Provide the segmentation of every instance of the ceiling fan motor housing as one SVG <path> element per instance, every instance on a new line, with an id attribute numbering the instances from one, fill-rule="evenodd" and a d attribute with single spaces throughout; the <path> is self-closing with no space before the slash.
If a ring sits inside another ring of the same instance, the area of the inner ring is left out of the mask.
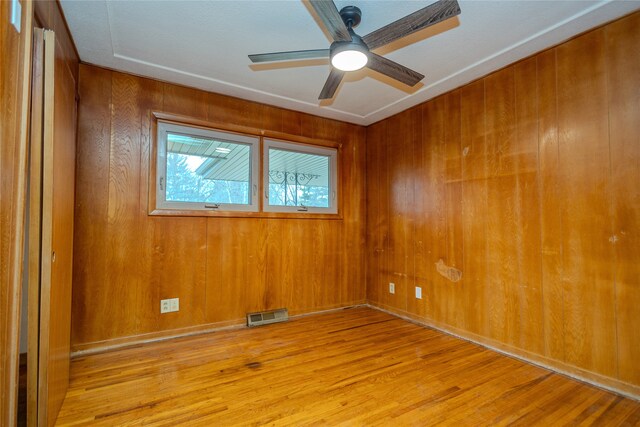
<path id="1" fill-rule="evenodd" d="M 370 51 L 368 47 L 361 37 L 354 33 L 353 30 L 349 29 L 349 32 L 352 38 L 352 41 L 334 41 L 330 47 L 331 57 L 338 53 L 347 50 L 355 50 L 360 51 L 366 54 Z"/>
<path id="2" fill-rule="evenodd" d="M 358 7 L 354 6 L 347 6 L 342 8 L 339 13 L 348 29 L 354 28 L 358 26 L 361 21 L 361 15 L 362 15 L 361 11 Z"/>

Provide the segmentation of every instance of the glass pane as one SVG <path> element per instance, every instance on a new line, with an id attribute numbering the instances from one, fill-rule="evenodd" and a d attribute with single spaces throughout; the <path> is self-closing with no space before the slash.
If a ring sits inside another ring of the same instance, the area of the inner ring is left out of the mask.
<path id="1" fill-rule="evenodd" d="M 329 156 L 284 150 L 269 147 L 269 205 L 278 206 L 329 207 Z"/>
<path id="2" fill-rule="evenodd" d="M 167 167 L 166 200 L 180 202 L 198 202 L 222 204 L 250 204 L 250 157 L 251 149 L 249 145 L 220 140 L 174 133 L 167 133 Z"/>

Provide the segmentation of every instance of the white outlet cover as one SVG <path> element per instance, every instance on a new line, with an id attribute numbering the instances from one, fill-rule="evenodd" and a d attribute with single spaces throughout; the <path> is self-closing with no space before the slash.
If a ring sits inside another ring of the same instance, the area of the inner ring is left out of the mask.
<path id="1" fill-rule="evenodd" d="M 390 282 L 389 285 L 389 293 L 391 294 L 395 294 L 395 284 L 392 282 Z"/>
<path id="2" fill-rule="evenodd" d="M 160 310 L 161 314 L 166 313 L 170 311 L 170 305 L 168 300 L 161 300 L 161 305 Z"/>
<path id="3" fill-rule="evenodd" d="M 421 287 L 415 287 L 415 297 L 418 299 L 422 299 L 422 291 Z"/>
<path id="4" fill-rule="evenodd" d="M 161 300 L 161 305 L 160 310 L 161 314 L 166 313 L 179 311 L 179 298 L 172 298 L 170 299 L 165 299 Z"/>

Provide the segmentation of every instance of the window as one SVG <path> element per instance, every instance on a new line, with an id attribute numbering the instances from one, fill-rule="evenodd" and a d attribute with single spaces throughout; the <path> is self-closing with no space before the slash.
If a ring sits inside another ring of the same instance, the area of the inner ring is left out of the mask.
<path id="1" fill-rule="evenodd" d="M 316 141 L 301 137 L 292 137 L 296 142 L 272 139 L 272 135 L 282 135 L 262 130 L 230 127 L 231 131 L 208 128 L 206 123 L 197 120 L 195 125 L 180 121 L 185 118 L 162 113 L 153 113 L 157 120 L 157 137 L 152 148 L 155 162 L 150 170 L 149 191 L 149 214 L 154 215 L 205 216 L 314 217 L 340 218 L 338 214 L 338 166 L 339 144 L 328 141 Z"/>
<path id="2" fill-rule="evenodd" d="M 175 210 L 213 210 L 258 212 L 258 192 L 259 160 L 258 155 L 259 137 L 237 134 L 169 123 L 158 121 L 156 189 L 156 208 Z"/>
<path id="3" fill-rule="evenodd" d="M 263 203 L 264 211 L 271 212 L 299 212 L 322 213 L 337 213 L 337 149 L 305 145 L 265 139 L 263 156 L 263 181 L 265 188 Z"/>

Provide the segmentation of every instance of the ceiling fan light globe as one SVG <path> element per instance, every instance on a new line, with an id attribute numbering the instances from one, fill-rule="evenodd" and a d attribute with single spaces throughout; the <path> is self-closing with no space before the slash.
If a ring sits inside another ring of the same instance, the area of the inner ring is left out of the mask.
<path id="1" fill-rule="evenodd" d="M 342 71 L 355 71 L 365 67 L 368 62 L 368 56 L 364 52 L 357 50 L 344 50 L 335 53 L 331 58 L 332 66 Z"/>

